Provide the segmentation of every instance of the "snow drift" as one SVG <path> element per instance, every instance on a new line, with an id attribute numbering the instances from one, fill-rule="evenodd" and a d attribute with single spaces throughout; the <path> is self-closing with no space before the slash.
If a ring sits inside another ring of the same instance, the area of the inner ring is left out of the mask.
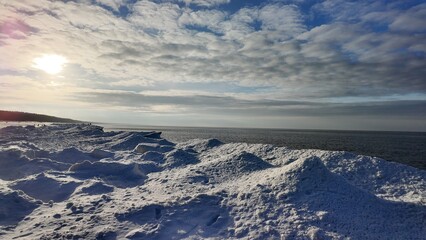
<path id="1" fill-rule="evenodd" d="M 344 152 L 313 150 L 295 150 L 263 144 L 232 143 L 226 144 L 214 139 L 198 139 L 176 144 L 161 138 L 158 132 L 104 132 L 99 126 L 68 124 L 33 127 L 7 127 L 0 130 L 0 239 L 7 239 L 257 239 L 423 239 L 426 234 L 426 172 L 415 168 L 370 157 Z"/>

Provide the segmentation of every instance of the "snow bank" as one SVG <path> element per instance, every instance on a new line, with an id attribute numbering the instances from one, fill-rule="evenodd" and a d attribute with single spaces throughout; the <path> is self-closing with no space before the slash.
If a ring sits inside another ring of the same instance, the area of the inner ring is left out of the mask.
<path id="1" fill-rule="evenodd" d="M 183 143 L 175 144 L 161 138 L 159 132 L 103 132 L 101 127 L 86 125 L 63 124 L 38 127 L 7 127 L 0 130 L 0 239 L 198 239 L 202 238 L 217 239 L 423 239 L 426 234 L 426 171 L 368 156 L 361 156 L 346 152 L 311 150 L 294 150 L 270 145 L 238 143 L 225 144 L 215 139 L 196 139 Z"/>

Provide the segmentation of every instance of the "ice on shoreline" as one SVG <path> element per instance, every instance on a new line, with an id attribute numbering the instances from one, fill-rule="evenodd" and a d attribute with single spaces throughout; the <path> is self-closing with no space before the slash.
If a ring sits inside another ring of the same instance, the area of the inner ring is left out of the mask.
<path id="1" fill-rule="evenodd" d="M 376 158 L 344 152 L 313 150 L 295 150 L 263 144 L 232 143 L 226 144 L 214 139 L 198 139 L 176 144 L 160 138 L 158 133 L 148 132 L 105 132 L 98 126 L 68 124 L 34 127 L 10 126 L 0 130 L 0 238 L 5 239 L 190 239 L 357 239 L 423 239 L 426 234 L 426 171 Z"/>

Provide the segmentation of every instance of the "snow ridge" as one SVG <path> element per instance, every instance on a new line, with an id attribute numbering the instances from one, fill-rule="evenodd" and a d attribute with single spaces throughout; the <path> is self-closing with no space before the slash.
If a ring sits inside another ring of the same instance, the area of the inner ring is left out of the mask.
<path id="1" fill-rule="evenodd" d="M 0 129 L 0 239 L 248 239 L 424 239 L 426 232 L 426 171 L 372 157 L 361 156 L 346 152 L 311 150 L 295 150 L 263 144 L 223 143 L 216 139 L 198 139 L 176 144 L 161 138 L 158 132 L 104 132 L 101 127 L 84 124 L 55 124 L 46 126 L 8 127 Z"/>

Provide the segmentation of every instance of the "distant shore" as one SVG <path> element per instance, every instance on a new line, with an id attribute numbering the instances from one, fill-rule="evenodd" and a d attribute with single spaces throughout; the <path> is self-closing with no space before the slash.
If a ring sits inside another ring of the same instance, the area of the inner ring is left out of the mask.
<path id="1" fill-rule="evenodd" d="M 84 123 L 81 121 L 65 118 L 61 118 L 53 116 L 32 113 L 13 111 L 8 111 L 0 110 L 0 121 L 7 122 L 48 122 L 69 123 Z"/>

